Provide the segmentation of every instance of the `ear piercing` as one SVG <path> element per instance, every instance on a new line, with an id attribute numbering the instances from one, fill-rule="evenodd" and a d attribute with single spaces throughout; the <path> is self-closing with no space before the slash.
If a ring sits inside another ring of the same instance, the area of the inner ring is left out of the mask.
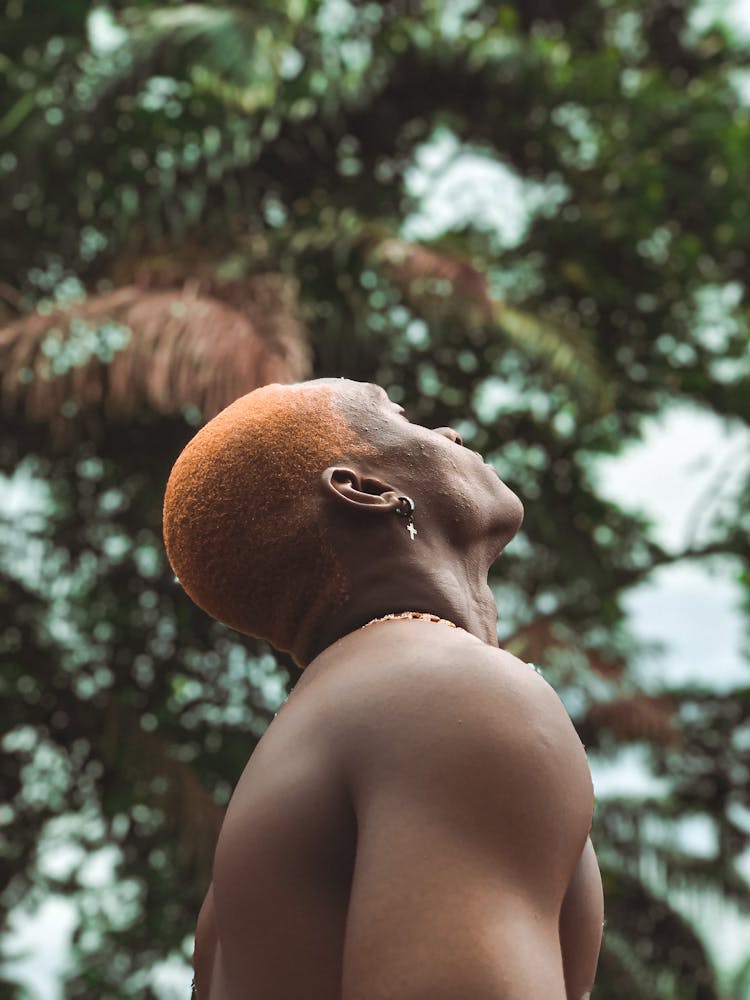
<path id="1" fill-rule="evenodd" d="M 413 514 L 415 510 L 415 503 L 409 496 L 400 496 L 398 499 L 398 506 L 394 509 L 397 515 L 404 518 L 406 522 L 406 526 L 412 542 L 417 534 L 417 530 L 413 522 Z"/>

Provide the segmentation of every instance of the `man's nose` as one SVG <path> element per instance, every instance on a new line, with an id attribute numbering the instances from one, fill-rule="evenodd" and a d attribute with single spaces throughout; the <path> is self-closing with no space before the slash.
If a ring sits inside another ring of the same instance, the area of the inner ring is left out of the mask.
<path id="1" fill-rule="evenodd" d="M 436 432 L 441 434 L 449 439 L 459 445 L 463 445 L 463 440 L 460 434 L 450 427 L 440 427 L 434 429 Z"/>

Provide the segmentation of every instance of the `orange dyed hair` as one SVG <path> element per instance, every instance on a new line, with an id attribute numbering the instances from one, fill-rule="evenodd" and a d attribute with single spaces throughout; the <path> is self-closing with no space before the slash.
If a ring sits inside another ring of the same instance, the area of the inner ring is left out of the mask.
<path id="1" fill-rule="evenodd" d="M 320 475 L 329 465 L 373 451 L 353 430 L 335 404 L 334 390 L 328 385 L 302 384 L 264 386 L 236 400 L 205 425 L 186 446 L 171 471 L 164 500 L 164 538 L 170 563 L 184 590 L 202 610 L 242 633 L 269 640 L 278 649 L 291 651 L 300 665 L 307 663 L 308 652 L 326 612 L 346 601 L 349 583 L 323 530 Z"/>

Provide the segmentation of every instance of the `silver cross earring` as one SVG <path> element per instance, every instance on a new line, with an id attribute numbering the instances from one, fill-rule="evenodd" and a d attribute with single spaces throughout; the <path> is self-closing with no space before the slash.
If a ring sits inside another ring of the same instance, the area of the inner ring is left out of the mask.
<path id="1" fill-rule="evenodd" d="M 396 514 L 404 518 L 406 522 L 407 530 L 413 542 L 417 532 L 417 530 L 413 522 L 413 514 L 415 510 L 415 503 L 409 496 L 400 496 L 398 499 L 399 504 L 395 509 Z"/>

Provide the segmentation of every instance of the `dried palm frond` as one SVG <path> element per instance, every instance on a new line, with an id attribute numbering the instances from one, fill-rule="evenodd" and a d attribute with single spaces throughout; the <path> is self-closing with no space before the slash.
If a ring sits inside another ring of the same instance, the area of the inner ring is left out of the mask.
<path id="1" fill-rule="evenodd" d="M 624 674 L 626 667 L 624 660 L 613 656 L 606 656 L 598 650 L 584 646 L 573 631 L 545 615 L 536 619 L 520 627 L 503 642 L 504 648 L 518 657 L 542 666 L 562 651 L 572 652 L 580 660 L 581 666 L 608 680 L 617 680 Z"/>
<path id="2" fill-rule="evenodd" d="M 190 285 L 174 290 L 145 291 L 130 285 L 49 314 L 36 313 L 17 320 L 0 331 L 0 352 L 3 362 L 0 384 L 0 405 L 5 414 L 32 423 L 48 425 L 52 446 L 67 444 L 84 434 L 91 436 L 113 423 L 189 413 L 193 421 L 209 419 L 239 396 L 269 382 L 293 382 L 307 377 L 311 367 L 305 331 L 295 312 L 295 289 L 289 280 L 274 274 L 246 282 L 244 309 L 199 294 Z"/>
<path id="3" fill-rule="evenodd" d="M 644 740 L 654 745 L 667 746 L 678 745 L 681 741 L 681 735 L 674 705 L 668 697 L 637 694 L 594 705 L 590 708 L 587 721 L 597 730 L 607 729 L 621 742 Z"/>

